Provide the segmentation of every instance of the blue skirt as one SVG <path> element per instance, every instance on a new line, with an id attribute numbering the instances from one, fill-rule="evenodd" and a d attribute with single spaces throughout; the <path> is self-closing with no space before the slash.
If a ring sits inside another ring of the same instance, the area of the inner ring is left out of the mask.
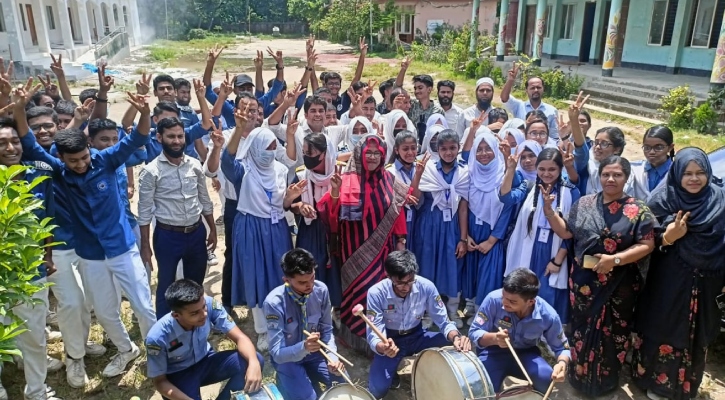
<path id="1" fill-rule="evenodd" d="M 457 212 L 453 214 L 450 222 L 443 222 L 443 213 L 438 207 L 430 208 L 430 202 L 426 201 L 418 211 L 416 221 L 414 243 L 414 251 L 419 267 L 419 274 L 433 282 L 437 288 L 440 294 L 455 298 L 461 289 L 461 274 L 464 258 L 457 259 L 455 253 L 456 247 L 460 239 L 460 229 Z"/>
<path id="2" fill-rule="evenodd" d="M 283 218 L 276 224 L 271 224 L 271 218 L 261 218 L 247 214 L 237 213 L 234 222 L 233 232 L 235 246 L 233 250 L 232 291 L 232 305 L 242 305 L 245 297 L 249 308 L 257 306 L 261 307 L 267 295 L 276 287 L 283 284 L 280 262 L 284 254 L 293 248 L 288 224 Z M 243 286 L 243 290 L 239 289 Z"/>
<path id="3" fill-rule="evenodd" d="M 539 296 L 555 309 L 561 320 L 562 324 L 568 323 L 569 319 L 569 308 L 570 306 L 568 289 L 559 289 L 549 286 L 549 281 L 548 276 L 544 276 L 547 266 L 551 259 L 552 249 L 552 241 L 555 234 L 553 231 L 549 234 L 547 243 L 543 243 L 537 240 L 534 243 L 530 265 L 530 269 L 536 274 L 540 281 Z M 539 238 L 539 233 L 541 228 L 537 228 L 535 238 Z"/>
<path id="4" fill-rule="evenodd" d="M 318 267 L 316 271 L 316 279 L 321 281 L 327 285 L 332 306 L 339 307 L 342 300 L 341 275 L 339 263 L 335 257 L 329 257 L 328 248 L 328 241 L 326 229 L 324 225 L 319 218 L 311 221 L 309 226 L 302 218 L 298 224 L 298 233 L 296 241 L 296 247 L 304 249 L 312 253 L 317 263 Z"/>
<path id="5" fill-rule="evenodd" d="M 462 286 L 462 290 L 463 296 L 467 299 L 471 299 L 475 297 L 475 304 L 480 305 L 487 294 L 502 287 L 505 264 L 503 241 L 499 240 L 486 255 L 478 251 L 467 253 L 465 259 Z M 491 226 L 485 222 L 481 225 L 476 224 L 476 217 L 473 213 L 469 211 L 469 235 L 476 243 L 480 243 L 486 240 L 490 237 L 492 230 Z"/>

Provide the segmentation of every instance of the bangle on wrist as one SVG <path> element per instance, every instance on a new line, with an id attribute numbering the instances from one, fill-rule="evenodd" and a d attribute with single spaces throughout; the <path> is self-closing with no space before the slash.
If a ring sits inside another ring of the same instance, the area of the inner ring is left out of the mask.
<path id="1" fill-rule="evenodd" d="M 338 199 L 339 197 L 339 192 L 337 196 L 335 196 L 331 193 L 333 192 L 330 192 L 330 197 L 334 199 Z"/>
<path id="2" fill-rule="evenodd" d="M 663 232 L 662 238 L 662 242 L 664 246 L 669 246 L 674 244 L 666 239 L 666 234 L 664 233 Z"/>
<path id="3" fill-rule="evenodd" d="M 108 101 L 108 99 L 105 99 L 97 97 L 95 98 L 96 102 L 105 103 L 109 102 Z"/>
<path id="4" fill-rule="evenodd" d="M 551 263 L 555 265 L 555 266 L 560 268 L 562 265 L 562 263 L 557 263 L 555 260 L 555 258 L 552 258 L 550 261 Z"/>

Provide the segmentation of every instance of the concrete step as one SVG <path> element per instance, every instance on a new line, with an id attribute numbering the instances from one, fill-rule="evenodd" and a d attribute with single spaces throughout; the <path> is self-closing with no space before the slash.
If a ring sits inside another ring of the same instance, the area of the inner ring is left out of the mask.
<path id="1" fill-rule="evenodd" d="M 651 89 L 625 84 L 609 82 L 595 80 L 585 82 L 583 88 L 585 91 L 598 92 L 596 93 L 623 94 L 640 99 L 647 99 L 656 101 L 658 109 L 662 97 L 669 94 L 669 90 L 665 88 Z M 692 92 L 695 96 L 695 107 L 708 101 L 706 96 Z"/>
<path id="2" fill-rule="evenodd" d="M 660 99 L 645 97 L 634 95 L 621 91 L 616 91 L 608 89 L 595 87 L 583 87 L 584 94 L 589 95 L 593 98 L 629 104 L 646 108 L 656 111 L 661 105 Z"/>
<path id="3" fill-rule="evenodd" d="M 642 90 L 648 92 L 658 92 L 662 94 L 668 94 L 669 89 L 681 85 L 673 85 L 667 84 L 660 86 L 651 85 L 634 81 L 623 81 L 620 79 L 601 77 L 588 78 L 586 83 L 589 84 L 605 85 L 609 87 L 621 87 L 633 90 Z M 702 99 L 703 100 L 707 99 L 708 93 L 704 92 L 704 93 L 693 91 L 693 93 L 698 100 Z"/>
<path id="4" fill-rule="evenodd" d="M 657 111 L 647 107 L 614 100 L 603 99 L 595 97 L 591 97 L 587 102 L 586 108 L 590 105 L 620 112 L 635 116 L 639 116 L 654 120 L 658 120 L 661 116 Z M 569 100 L 576 100 L 576 95 L 572 95 Z"/>
<path id="5" fill-rule="evenodd" d="M 586 110 L 595 111 L 611 115 L 634 120 L 654 125 L 664 123 L 659 119 L 649 118 L 644 116 L 636 115 L 632 114 L 628 112 L 616 111 L 612 109 L 598 106 L 590 104 L 592 99 L 589 100 L 585 106 Z M 564 102 L 568 104 L 574 104 L 575 100 L 565 100 Z"/>

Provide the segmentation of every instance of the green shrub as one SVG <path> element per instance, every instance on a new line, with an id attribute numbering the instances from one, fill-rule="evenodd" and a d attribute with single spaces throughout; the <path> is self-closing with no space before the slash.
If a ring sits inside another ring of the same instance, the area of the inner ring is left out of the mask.
<path id="1" fill-rule="evenodd" d="M 490 77 L 493 79 L 496 86 L 502 86 L 505 84 L 506 78 L 504 74 L 502 69 L 500 67 L 496 66 L 492 71 Z"/>
<path id="2" fill-rule="evenodd" d="M 489 57 L 485 57 L 480 60 L 478 68 L 476 72 L 477 74 L 476 78 L 486 77 L 490 77 L 492 72 L 494 68 L 494 64 Z"/>
<path id="3" fill-rule="evenodd" d="M 693 118 L 694 108 L 693 106 L 695 98 L 688 85 L 680 86 L 670 89 L 668 94 L 662 97 L 659 111 L 664 114 L 667 120 L 667 124 L 674 129 L 684 129 L 690 127 L 690 122 Z"/>
<path id="4" fill-rule="evenodd" d="M 38 303 L 31 298 L 33 294 L 47 286 L 35 284 L 30 281 L 37 275 L 37 268 L 43 261 L 45 245 L 41 244 L 50 236 L 53 228 L 50 224 L 50 217 L 40 222 L 33 211 L 43 206 L 42 200 L 38 199 L 31 193 L 31 189 L 46 178 L 39 178 L 30 183 L 19 179 L 28 167 L 18 166 L 6 167 L 0 165 L 0 316 L 9 317 L 11 323 L 0 325 L 0 361 L 10 361 L 12 355 L 21 355 L 14 344 L 14 338 L 25 330 L 23 326 L 24 322 L 13 314 L 12 308 L 21 303 Z"/>
<path id="5" fill-rule="evenodd" d="M 717 123 L 718 121 L 718 116 L 716 112 L 709 103 L 704 103 L 695 109 L 693 115 L 693 128 L 697 130 L 699 133 L 708 134 L 718 134 L 718 129 Z"/>
<path id="6" fill-rule="evenodd" d="M 584 80 L 576 75 L 567 74 L 559 69 L 553 69 L 551 70 L 543 71 L 540 76 L 544 84 L 544 96 L 559 100 L 562 99 L 568 99 L 571 94 L 578 93 Z"/>
<path id="7" fill-rule="evenodd" d="M 187 36 L 188 40 L 203 39 L 205 39 L 208 35 L 209 34 L 206 30 L 202 29 L 198 29 L 194 28 L 196 29 L 190 29 Z"/>
<path id="8" fill-rule="evenodd" d="M 151 47 L 149 56 L 152 60 L 162 62 L 171 60 L 177 58 L 177 52 L 174 48 L 168 47 Z"/>
<path id="9" fill-rule="evenodd" d="M 479 67 L 479 63 L 478 61 L 474 59 L 475 60 L 471 60 L 466 64 L 465 71 L 465 76 L 468 78 L 476 79 L 478 75 L 477 76 L 477 71 Z"/>

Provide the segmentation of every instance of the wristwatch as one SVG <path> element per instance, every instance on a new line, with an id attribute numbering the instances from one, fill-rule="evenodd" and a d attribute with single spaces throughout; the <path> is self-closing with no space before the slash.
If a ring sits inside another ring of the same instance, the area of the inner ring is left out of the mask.
<path id="1" fill-rule="evenodd" d="M 276 64 L 275 67 L 278 70 L 283 70 L 284 68 L 284 66 L 280 66 L 279 64 Z"/>
<path id="2" fill-rule="evenodd" d="M 617 256 L 615 256 L 614 260 L 614 264 L 617 266 L 619 266 L 621 262 L 621 258 Z"/>

